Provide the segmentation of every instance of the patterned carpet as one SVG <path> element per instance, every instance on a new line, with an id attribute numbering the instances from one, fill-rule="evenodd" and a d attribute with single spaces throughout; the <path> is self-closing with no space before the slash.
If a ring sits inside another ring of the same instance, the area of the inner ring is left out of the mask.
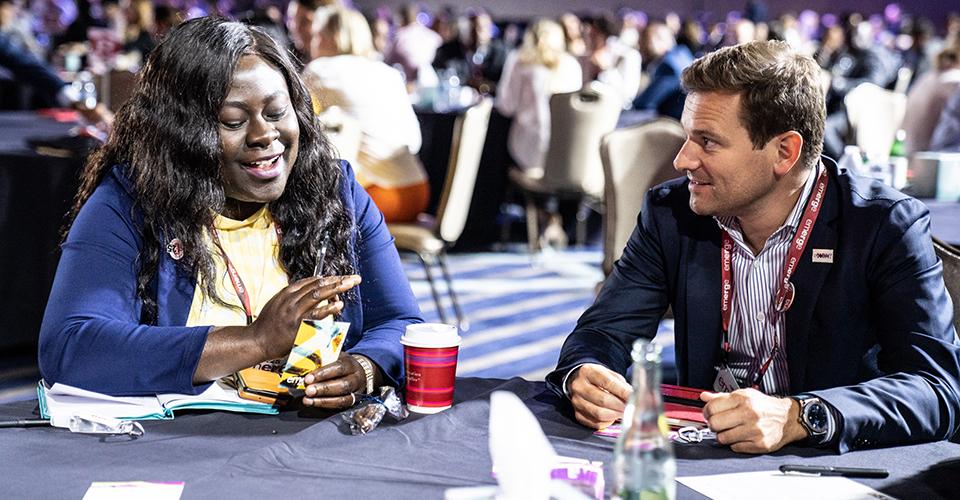
<path id="1" fill-rule="evenodd" d="M 547 251 L 533 258 L 524 251 L 493 253 L 453 254 L 448 257 L 448 264 L 461 305 L 471 328 L 463 333 L 457 375 L 499 378 L 522 377 L 529 380 L 540 380 L 555 367 L 560 348 L 581 314 L 593 301 L 595 287 L 602 279 L 600 250 Z M 0 403 L 34 398 L 38 375 L 34 352 L 3 356 L 0 368 Z M 439 316 L 422 267 L 413 255 L 403 255 L 404 266 L 426 321 L 438 322 Z M 673 376 L 672 320 L 664 320 L 656 340 L 664 346 L 664 381 L 670 381 Z M 443 280 L 438 280 L 438 287 L 448 320 L 455 318 Z"/>
<path id="2" fill-rule="evenodd" d="M 561 346 L 584 310 L 593 302 L 595 287 L 604 278 L 600 266 L 602 255 L 598 250 L 572 250 L 563 252 L 549 251 L 532 259 L 526 252 L 462 254 L 448 256 L 448 261 L 455 288 L 471 329 L 464 331 L 458 366 L 458 375 L 500 378 L 519 376 L 529 380 L 540 380 L 555 367 Z M 439 316 L 421 265 L 414 256 L 403 255 L 405 268 L 426 321 L 439 321 Z M 656 341 L 664 346 L 664 381 L 674 378 L 673 361 L 672 320 L 665 320 L 661 325 Z M 449 322 L 455 316 L 441 280 L 440 295 Z"/>

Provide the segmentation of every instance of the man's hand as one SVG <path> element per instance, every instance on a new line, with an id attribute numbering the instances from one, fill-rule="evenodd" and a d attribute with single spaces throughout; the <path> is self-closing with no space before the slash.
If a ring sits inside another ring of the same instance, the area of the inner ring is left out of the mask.
<path id="1" fill-rule="evenodd" d="M 622 416 L 624 410 L 632 389 L 623 376 L 601 365 L 588 363 L 579 367 L 568 382 L 568 393 L 574 408 L 577 420 L 582 424 L 592 428 L 599 429 L 609 426 Z"/>
<path id="2" fill-rule="evenodd" d="M 742 389 L 729 393 L 717 393 L 703 392 L 699 398 L 707 403 L 702 411 L 711 430 L 717 433 L 717 441 L 722 444 L 729 445 L 734 452 L 758 454 L 773 452 L 792 442 L 800 440 L 807 436 L 807 432 L 799 423 L 799 404 L 793 399 L 768 396 L 754 389 Z"/>

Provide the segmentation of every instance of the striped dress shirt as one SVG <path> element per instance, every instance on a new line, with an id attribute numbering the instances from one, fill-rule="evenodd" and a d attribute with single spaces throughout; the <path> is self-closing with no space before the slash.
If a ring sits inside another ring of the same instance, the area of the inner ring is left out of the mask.
<path id="1" fill-rule="evenodd" d="M 729 334 L 731 349 L 728 361 L 732 374 L 736 377 L 742 389 L 749 386 L 763 364 L 771 355 L 775 346 L 779 345 L 778 351 L 759 385 L 761 392 L 773 395 L 785 395 L 789 389 L 789 376 L 786 352 L 785 313 L 778 312 L 774 306 L 774 298 L 791 242 L 816 180 L 818 169 L 813 169 L 809 174 L 797 203 L 784 222 L 766 241 L 762 250 L 755 256 L 744 239 L 737 217 L 714 217 L 719 226 L 730 234 L 735 243 L 732 254 L 733 288 Z"/>

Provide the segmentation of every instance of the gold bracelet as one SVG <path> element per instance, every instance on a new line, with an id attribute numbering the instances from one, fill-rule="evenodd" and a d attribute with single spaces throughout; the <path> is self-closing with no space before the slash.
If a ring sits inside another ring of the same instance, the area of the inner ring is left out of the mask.
<path id="1" fill-rule="evenodd" d="M 374 391 L 374 369 L 372 361 L 365 357 L 366 356 L 352 354 L 353 358 L 362 366 L 366 380 L 366 386 L 364 394 L 372 394 Z"/>

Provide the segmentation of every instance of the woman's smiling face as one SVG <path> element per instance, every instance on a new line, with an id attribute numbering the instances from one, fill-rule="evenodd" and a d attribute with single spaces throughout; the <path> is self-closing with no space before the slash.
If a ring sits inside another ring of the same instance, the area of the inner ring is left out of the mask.
<path id="1" fill-rule="evenodd" d="M 279 71 L 256 55 L 243 55 L 238 62 L 230 88 L 218 115 L 222 157 L 221 165 L 225 196 L 235 203 L 226 205 L 236 212 L 225 214 L 233 217 L 252 214 L 260 205 L 274 201 L 282 195 L 289 175 L 297 158 L 300 129 L 285 78 Z"/>

